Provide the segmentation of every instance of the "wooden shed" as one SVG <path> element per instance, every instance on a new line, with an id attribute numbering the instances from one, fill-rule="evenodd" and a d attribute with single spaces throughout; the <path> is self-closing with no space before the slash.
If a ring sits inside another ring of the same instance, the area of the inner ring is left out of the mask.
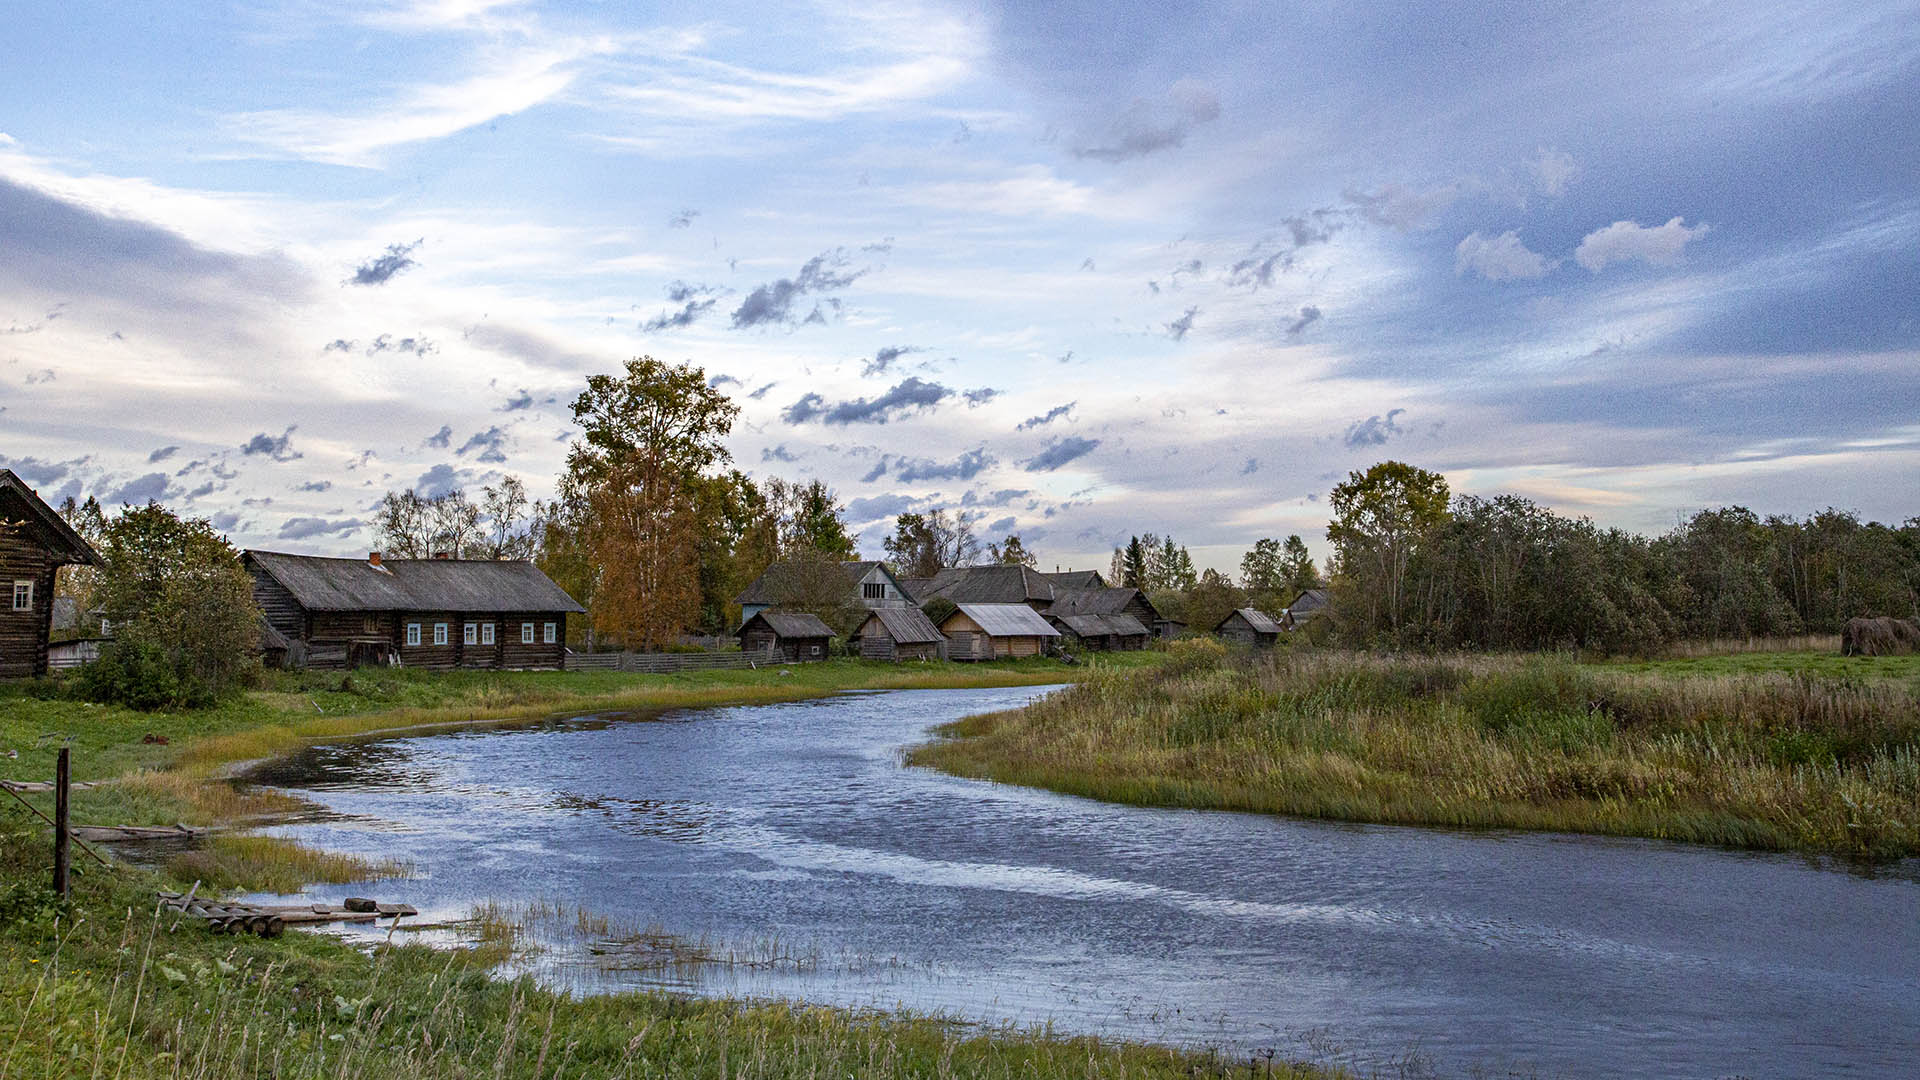
<path id="1" fill-rule="evenodd" d="M 56 573 L 62 565 L 100 565 L 99 555 L 13 471 L 0 468 L 0 678 L 41 676 L 48 670 L 48 653 Z"/>
<path id="2" fill-rule="evenodd" d="M 955 660 L 987 660 L 1041 655 L 1048 643 L 1060 638 L 1060 632 L 1029 606 L 1021 603 L 997 604 L 969 604 L 960 604 L 938 627 L 949 640 L 948 658 Z"/>
<path id="3" fill-rule="evenodd" d="M 773 651 L 778 658 L 791 662 L 807 662 L 827 659 L 829 644 L 835 632 L 814 614 L 761 611 L 745 622 L 738 632 L 743 651 L 754 652 Z"/>
<path id="4" fill-rule="evenodd" d="M 863 659 L 890 661 L 917 659 L 922 660 L 941 659 L 946 639 L 919 608 L 882 608 L 873 610 L 858 631 L 859 653 Z"/>
<path id="5" fill-rule="evenodd" d="M 285 641 L 284 657 L 289 664 L 334 669 L 367 664 L 430 668 L 559 669 L 564 663 L 567 616 L 585 610 L 532 563 L 520 560 L 384 559 L 376 552 L 364 560 L 249 550 L 242 561 L 254 579 L 254 596 L 269 624 Z M 279 642 L 268 637 L 262 644 L 270 653 Z"/>
<path id="6" fill-rule="evenodd" d="M 1121 614 L 1104 614 L 1048 615 L 1048 621 L 1061 631 L 1066 642 L 1093 651 L 1131 651 L 1145 649 L 1152 634 L 1134 615 Z"/>
<path id="7" fill-rule="evenodd" d="M 1254 608 L 1246 607 L 1235 610 L 1214 627 L 1214 633 L 1232 643 L 1257 647 L 1271 646 L 1277 642 L 1282 629 L 1280 622 Z"/>

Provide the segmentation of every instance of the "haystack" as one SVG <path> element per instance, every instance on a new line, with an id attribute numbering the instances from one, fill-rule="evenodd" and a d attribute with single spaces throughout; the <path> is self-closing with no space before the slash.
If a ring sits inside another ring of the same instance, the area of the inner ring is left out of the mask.
<path id="1" fill-rule="evenodd" d="M 1875 618 L 1853 618 L 1845 624 L 1842 634 L 1842 655 L 1876 656 L 1905 654 L 1920 652 L 1920 627 L 1910 620 L 1879 617 Z"/>

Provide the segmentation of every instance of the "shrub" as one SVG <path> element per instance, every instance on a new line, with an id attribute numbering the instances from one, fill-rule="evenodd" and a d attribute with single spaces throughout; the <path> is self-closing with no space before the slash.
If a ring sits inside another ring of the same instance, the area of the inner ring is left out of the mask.
<path id="1" fill-rule="evenodd" d="M 211 688 L 190 676 L 181 677 L 168 653 L 156 645 L 131 640 L 111 642 L 104 646 L 98 659 L 80 669 L 71 683 L 73 693 L 84 700 L 124 705 L 144 712 L 173 707 L 203 707 L 212 703 L 215 697 Z"/>

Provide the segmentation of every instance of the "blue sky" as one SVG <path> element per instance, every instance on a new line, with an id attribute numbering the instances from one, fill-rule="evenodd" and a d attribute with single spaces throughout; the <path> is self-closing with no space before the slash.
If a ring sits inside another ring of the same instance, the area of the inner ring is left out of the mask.
<path id="1" fill-rule="evenodd" d="M 1205 564 L 1230 568 L 1257 537 L 1299 532 L 1321 548 L 1325 492 L 1346 473 L 1391 456 L 1446 473 L 1458 492 L 1520 494 L 1602 523 L 1656 532 L 1708 504 L 1801 514 L 1833 504 L 1888 521 L 1920 513 L 1920 15 L 1915 4 L 1785 5 L 1127 3 L 772 5 L 269 0 L 192 5 L 14 3 L 0 51 L 0 459 L 49 495 L 161 500 L 216 520 L 240 545 L 331 553 L 368 548 L 370 508 L 386 489 L 481 485 L 509 472 L 550 493 L 572 433 L 566 406 L 586 377 L 641 353 L 698 363 L 745 407 L 731 449 L 752 473 L 824 478 L 848 504 L 870 552 L 901 510 L 963 505 L 992 536 L 1018 530 L 1047 565 L 1097 565 L 1130 531 L 1173 533 Z"/>

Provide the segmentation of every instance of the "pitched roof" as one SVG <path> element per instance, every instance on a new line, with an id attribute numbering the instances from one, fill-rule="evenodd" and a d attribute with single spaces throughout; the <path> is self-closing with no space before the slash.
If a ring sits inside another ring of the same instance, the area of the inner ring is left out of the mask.
<path id="1" fill-rule="evenodd" d="M 1139 594 L 1139 590 L 1125 587 L 1059 589 L 1047 614 L 1058 615 L 1113 614 L 1123 613 Z"/>
<path id="2" fill-rule="evenodd" d="M 1213 628 L 1217 631 L 1236 616 L 1240 617 L 1255 632 L 1265 634 L 1279 634 L 1283 629 L 1279 622 L 1255 608 L 1247 607 L 1238 609 L 1231 613 Z"/>
<path id="3" fill-rule="evenodd" d="M 1327 608 L 1330 604 L 1330 596 L 1326 589 L 1310 589 L 1301 592 L 1287 609 L 1297 617 Z"/>
<path id="4" fill-rule="evenodd" d="M 15 498 L 50 535 L 49 550 L 69 564 L 100 565 L 102 560 L 86 541 L 55 511 L 39 498 L 36 492 L 9 469 L 0 469 L 0 496 L 10 492 Z"/>
<path id="5" fill-rule="evenodd" d="M 317 557 L 249 549 L 244 556 L 288 589 L 305 609 L 321 611 L 584 612 L 584 608 L 530 562 L 517 560 L 384 560 L 378 568 L 362 559 Z"/>
<path id="6" fill-rule="evenodd" d="M 763 622 L 780 638 L 799 638 L 834 637 L 834 631 L 815 615 L 808 613 L 791 613 L 766 611 L 759 613 L 741 627 L 742 633 L 755 622 Z"/>
<path id="7" fill-rule="evenodd" d="M 788 600 L 782 589 L 783 569 L 794 564 L 794 560 L 783 560 L 773 564 L 733 599 L 737 604 L 778 604 Z M 893 576 L 884 562 L 871 560 L 861 561 L 843 561 L 839 565 L 847 577 L 847 583 L 850 590 L 875 568 L 879 568 L 890 577 L 905 595 L 910 595 L 901 580 Z"/>
<path id="8" fill-rule="evenodd" d="M 913 595 L 922 603 L 937 595 L 958 604 L 1017 604 L 1033 601 L 1050 603 L 1055 597 L 1054 585 L 1044 576 L 1022 565 L 992 565 L 948 568 L 940 570 L 927 586 Z"/>
<path id="9" fill-rule="evenodd" d="M 868 622 L 878 620 L 889 638 L 899 644 L 936 643 L 944 639 L 939 631 L 920 609 L 911 607 L 895 608 L 876 608 L 869 613 Z M 866 623 L 861 629 L 864 636 Z"/>
<path id="10" fill-rule="evenodd" d="M 1107 583 L 1101 574 L 1096 570 L 1075 570 L 1073 571 L 1058 571 L 1040 575 L 1059 588 L 1084 589 L 1105 587 Z"/>
<path id="11" fill-rule="evenodd" d="M 1088 614 L 1084 615 L 1049 615 L 1050 619 L 1082 638 L 1113 636 L 1147 636 L 1150 631 L 1134 617 L 1127 614 Z"/>
<path id="12" fill-rule="evenodd" d="M 962 614 L 981 627 L 984 632 L 993 637 L 1018 636 L 1059 637 L 1060 633 L 1032 608 L 1024 604 L 959 603 L 956 614 Z"/>

